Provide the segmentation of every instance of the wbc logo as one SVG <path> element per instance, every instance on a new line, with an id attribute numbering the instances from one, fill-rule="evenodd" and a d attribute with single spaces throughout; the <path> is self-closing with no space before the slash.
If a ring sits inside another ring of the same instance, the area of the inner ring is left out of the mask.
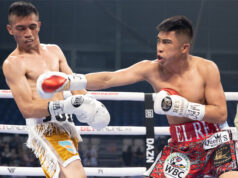
<path id="1" fill-rule="evenodd" d="M 172 178 L 170 177 L 177 178 L 185 178 L 188 173 L 189 173 L 190 167 L 190 161 L 188 157 L 184 154 L 176 152 L 171 154 L 166 158 L 163 168 L 164 173 L 167 178 Z"/>

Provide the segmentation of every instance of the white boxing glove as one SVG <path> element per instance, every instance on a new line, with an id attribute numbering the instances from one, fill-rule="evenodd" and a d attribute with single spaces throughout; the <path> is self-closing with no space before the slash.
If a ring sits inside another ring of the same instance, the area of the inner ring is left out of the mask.
<path id="1" fill-rule="evenodd" d="M 54 116 L 56 116 L 64 113 L 67 114 L 75 114 L 77 118 L 80 122 L 87 123 L 91 126 L 97 129 L 101 129 L 109 125 L 110 119 L 110 115 L 105 106 L 100 102 L 95 99 L 85 95 L 75 95 L 68 97 L 66 100 L 54 101 L 49 102 L 48 109 L 50 114 Z"/>
<path id="2" fill-rule="evenodd" d="M 104 105 L 99 101 L 89 96 L 88 96 L 84 98 L 84 101 L 80 107 L 80 111 L 83 111 L 75 113 L 76 117 L 77 117 L 78 121 L 85 123 L 86 123 L 96 129 L 100 129 L 104 128 L 109 125 L 110 119 L 110 115 L 108 111 Z"/>
<path id="3" fill-rule="evenodd" d="M 168 89 L 173 91 L 172 95 L 169 94 L 171 94 L 170 90 L 169 93 L 167 88 L 165 92 L 165 90 L 162 90 L 155 95 L 154 100 L 154 112 L 158 114 L 163 114 L 173 116 L 181 117 L 185 117 L 189 118 L 193 120 L 202 120 L 205 114 L 205 106 L 201 104 L 190 102 L 186 99 L 185 98 L 178 95 L 176 95 L 176 93 L 174 90 L 170 89 Z"/>
<path id="4" fill-rule="evenodd" d="M 57 116 L 61 114 L 73 114 L 77 113 L 77 111 L 80 107 L 84 100 L 85 95 L 74 95 L 67 98 L 68 99 L 62 100 L 50 101 L 48 104 L 48 110 L 51 116 Z"/>
<path id="5" fill-rule="evenodd" d="M 51 99 L 49 98 L 53 97 L 54 93 L 67 90 L 81 90 L 86 88 L 87 81 L 84 74 L 72 74 L 68 75 L 64 73 L 60 72 L 47 72 L 42 74 L 41 74 L 37 80 L 37 85 L 36 83 L 37 90 L 40 96 L 45 99 Z"/>

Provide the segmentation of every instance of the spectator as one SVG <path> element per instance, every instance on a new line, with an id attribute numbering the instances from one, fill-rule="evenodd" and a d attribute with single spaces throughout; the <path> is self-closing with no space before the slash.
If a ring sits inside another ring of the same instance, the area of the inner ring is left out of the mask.
<path id="1" fill-rule="evenodd" d="M 125 166 L 131 166 L 132 164 L 132 158 L 133 154 L 131 145 L 130 144 L 127 148 L 127 150 L 122 152 L 122 156 L 123 162 Z"/>
<path id="2" fill-rule="evenodd" d="M 85 157 L 83 161 L 83 165 L 89 167 L 97 166 L 98 164 L 95 156 L 94 156 L 89 152 L 87 152 Z"/>
<path id="3" fill-rule="evenodd" d="M 145 159 L 145 154 L 144 156 L 145 153 L 141 151 L 141 147 L 138 147 L 135 153 L 133 166 L 144 166 L 145 161 L 144 157 Z"/>

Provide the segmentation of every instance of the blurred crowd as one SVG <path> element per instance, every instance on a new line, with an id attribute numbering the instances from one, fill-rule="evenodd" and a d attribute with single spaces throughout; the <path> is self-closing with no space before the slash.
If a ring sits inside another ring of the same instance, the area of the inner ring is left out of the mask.
<path id="1" fill-rule="evenodd" d="M 99 138 L 94 139 L 85 137 L 83 142 L 79 143 L 79 151 L 84 167 L 130 167 L 143 167 L 145 163 L 145 149 L 143 144 L 135 145 L 133 146 L 134 143 L 132 137 L 130 144 L 123 141 L 126 137 L 122 137 L 118 139 L 109 138 L 105 137 Z M 1 134 L 0 151 L 0 166 L 6 166 L 29 167 L 40 167 L 39 161 L 34 155 L 31 150 L 26 147 L 27 135 L 9 134 Z M 2 178 L 6 178 L 11 176 L 0 176 Z M 143 138 L 140 138 L 141 142 L 143 142 Z M 137 140 L 138 143 L 138 137 Z"/>

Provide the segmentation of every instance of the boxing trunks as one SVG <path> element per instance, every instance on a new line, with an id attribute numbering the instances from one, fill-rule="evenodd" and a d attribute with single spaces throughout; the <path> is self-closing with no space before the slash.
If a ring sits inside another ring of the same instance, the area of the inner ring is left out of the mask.
<path id="1" fill-rule="evenodd" d="M 62 114 L 64 115 L 56 116 L 55 120 L 50 117 L 42 118 L 30 118 L 26 119 L 26 123 L 28 130 L 28 135 L 27 146 L 33 150 L 37 158 L 39 158 L 42 168 L 47 178 L 54 178 L 59 177 L 60 169 L 58 162 L 64 167 L 65 167 L 70 163 L 75 160 L 80 159 L 78 152 L 78 142 L 82 140 L 79 134 L 78 134 L 71 115 Z"/>
<path id="2" fill-rule="evenodd" d="M 238 170 L 237 163 L 236 155 L 237 143 L 237 133 L 236 131 L 223 128 L 224 125 L 215 124 L 207 123 L 203 121 L 196 121 L 177 125 L 170 125 L 171 138 L 168 143 L 163 149 L 157 157 L 154 163 L 151 167 L 144 175 L 155 178 L 185 178 L 203 177 L 203 175 L 218 176 L 225 172 L 233 170 Z"/>

